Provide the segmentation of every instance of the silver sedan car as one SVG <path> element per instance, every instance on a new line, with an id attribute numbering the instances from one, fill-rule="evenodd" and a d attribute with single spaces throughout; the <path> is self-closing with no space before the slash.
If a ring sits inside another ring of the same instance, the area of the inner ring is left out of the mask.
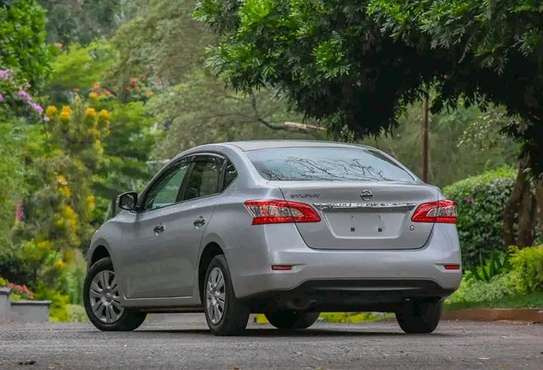
<path id="1" fill-rule="evenodd" d="M 454 202 L 445 199 L 438 188 L 424 183 L 392 157 L 372 147 L 329 142 L 279 140 L 235 142 L 203 145 L 179 154 L 158 172 L 141 193 L 129 192 L 118 197 L 119 213 L 101 226 L 93 237 L 88 254 L 89 267 L 84 287 L 85 308 L 91 322 L 100 330 L 133 330 L 143 322 L 147 313 L 176 312 L 204 312 L 210 330 L 217 335 L 238 335 L 245 329 L 250 313 L 263 313 L 271 324 L 280 329 L 304 329 L 312 325 L 322 311 L 361 311 L 394 312 L 402 329 L 407 333 L 430 333 L 438 326 L 443 299 L 458 288 L 461 278 L 461 261 Z"/>

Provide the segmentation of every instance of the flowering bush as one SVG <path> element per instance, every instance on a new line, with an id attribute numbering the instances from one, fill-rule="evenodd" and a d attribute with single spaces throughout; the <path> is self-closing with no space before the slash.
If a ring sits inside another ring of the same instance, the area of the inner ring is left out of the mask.
<path id="1" fill-rule="evenodd" d="M 34 117 L 43 118 L 43 107 L 38 103 L 35 100 L 28 91 L 29 86 L 26 82 L 22 82 L 17 79 L 15 74 L 9 69 L 4 69 L 0 68 L 0 112 L 10 116 L 13 115 L 17 116 L 22 115 L 34 115 Z"/>
<path id="2" fill-rule="evenodd" d="M 11 283 L 8 283 L 7 287 L 11 289 L 11 300 L 15 301 L 23 299 L 27 299 L 31 300 L 34 299 L 34 293 L 25 285 L 19 285 Z"/>
<path id="3" fill-rule="evenodd" d="M 6 279 L 0 277 L 0 287 L 6 287 L 11 289 L 11 294 L 10 298 L 15 301 L 23 299 L 30 299 L 28 300 L 34 299 L 35 295 L 25 284 L 20 285 L 11 283 Z"/>

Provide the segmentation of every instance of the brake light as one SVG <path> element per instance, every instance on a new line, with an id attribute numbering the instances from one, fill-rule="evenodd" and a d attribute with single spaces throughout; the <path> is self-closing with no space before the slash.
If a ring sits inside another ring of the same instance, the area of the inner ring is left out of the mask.
<path id="1" fill-rule="evenodd" d="M 442 223 L 446 223 L 455 224 L 457 219 L 456 209 L 456 205 L 454 201 L 448 200 L 441 200 L 432 202 L 423 203 L 419 205 L 413 214 L 412 219 L 411 217 L 412 222 L 421 222 Z"/>
<path id="2" fill-rule="evenodd" d="M 297 223 L 320 222 L 320 217 L 315 209 L 308 204 L 283 200 L 249 200 L 244 203 L 247 209 L 253 218 L 252 225 L 283 223 Z"/>

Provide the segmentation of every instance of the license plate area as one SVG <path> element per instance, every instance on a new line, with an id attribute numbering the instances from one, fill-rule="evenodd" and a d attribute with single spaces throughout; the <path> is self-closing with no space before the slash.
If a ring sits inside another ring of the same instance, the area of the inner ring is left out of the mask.
<path id="1" fill-rule="evenodd" d="M 345 209 L 337 210 L 329 209 L 324 212 L 325 219 L 331 231 L 335 237 L 342 238 L 372 239 L 387 238 L 396 238 L 400 236 L 406 213 L 396 210 L 382 210 L 376 211 L 375 209 L 367 210 L 355 209 L 351 210 Z"/>

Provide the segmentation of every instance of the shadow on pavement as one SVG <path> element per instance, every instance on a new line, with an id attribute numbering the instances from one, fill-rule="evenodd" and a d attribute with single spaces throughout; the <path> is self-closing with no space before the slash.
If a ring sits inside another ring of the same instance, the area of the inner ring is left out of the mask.
<path id="1" fill-rule="evenodd" d="M 267 329 L 256 329 L 247 329 L 245 333 L 238 337 L 312 337 L 316 336 L 323 337 L 327 336 L 332 337 L 337 336 L 348 337 L 361 336 L 359 337 L 380 336 L 407 336 L 404 332 L 391 332 L 385 331 L 381 332 L 373 331 L 355 330 L 357 331 L 349 330 L 319 329 L 295 330 L 280 330 L 271 328 Z M 134 335 L 151 333 L 156 334 L 164 333 L 165 334 L 184 334 L 213 336 L 208 329 L 181 329 L 177 330 L 169 329 L 164 329 L 164 330 L 148 328 L 148 329 L 135 330 Z M 448 337 L 454 335 L 441 333 L 432 333 L 434 334 L 409 335 L 409 337 L 419 337 L 423 336 L 434 337 Z"/>

